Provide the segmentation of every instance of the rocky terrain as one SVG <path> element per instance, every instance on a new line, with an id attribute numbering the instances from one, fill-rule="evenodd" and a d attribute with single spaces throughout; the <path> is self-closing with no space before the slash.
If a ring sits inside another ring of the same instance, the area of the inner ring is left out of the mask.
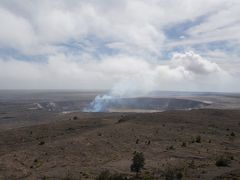
<path id="1" fill-rule="evenodd" d="M 0 131 L 0 179 L 68 179 L 95 179 L 102 171 L 107 170 L 113 173 L 119 173 L 129 177 L 135 175 L 130 170 L 131 161 L 134 151 L 143 152 L 145 159 L 145 167 L 141 173 L 141 177 L 156 179 L 165 179 L 167 173 L 174 173 L 180 171 L 182 176 L 186 179 L 240 179 L 240 110 L 228 110 L 198 109 L 200 110 L 180 111 L 170 111 L 155 113 L 84 113 L 80 112 L 64 114 L 57 114 L 50 116 L 40 116 L 44 122 L 21 127 L 14 126 L 12 127 L 8 126 Z M 47 117 L 51 119 L 43 120 Z"/>

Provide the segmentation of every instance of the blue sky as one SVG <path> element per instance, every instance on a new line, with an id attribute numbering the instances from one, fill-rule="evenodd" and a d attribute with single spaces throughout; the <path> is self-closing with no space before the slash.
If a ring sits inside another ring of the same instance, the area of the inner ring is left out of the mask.
<path id="1" fill-rule="evenodd" d="M 137 0 L 127 1 L 107 0 L 103 2 L 96 0 L 72 0 L 68 1 L 60 0 L 38 0 L 34 1 L 0 0 L 0 19 L 1 23 L 0 36 L 0 89 L 110 89 L 123 88 L 122 92 L 128 91 L 130 85 L 145 91 L 160 90 L 220 91 L 240 91 L 240 83 L 240 66 L 239 60 L 240 52 L 240 2 L 236 0 L 171 0 L 167 1 L 159 0 Z"/>

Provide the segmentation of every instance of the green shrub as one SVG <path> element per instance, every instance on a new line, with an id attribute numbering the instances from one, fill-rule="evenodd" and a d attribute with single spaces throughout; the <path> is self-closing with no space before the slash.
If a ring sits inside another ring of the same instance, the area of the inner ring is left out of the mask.
<path id="1" fill-rule="evenodd" d="M 174 146 L 172 145 L 168 147 L 167 146 L 166 150 L 175 150 Z"/>
<path id="2" fill-rule="evenodd" d="M 68 171 L 65 177 L 61 179 L 64 180 L 73 180 L 74 179 L 72 175 L 71 175 L 69 171 Z"/>
<path id="3" fill-rule="evenodd" d="M 179 169 L 172 167 L 167 167 L 165 170 L 164 174 L 165 180 L 181 180 L 183 178 L 184 174 L 182 170 L 183 169 Z"/>
<path id="4" fill-rule="evenodd" d="M 219 167 L 224 167 L 229 166 L 230 162 L 231 161 L 227 158 L 222 156 L 220 157 L 216 160 L 216 161 L 215 165 Z"/>
<path id="5" fill-rule="evenodd" d="M 100 175 L 95 179 L 98 180 L 128 180 L 128 178 L 123 175 L 119 174 L 112 174 L 107 170 L 100 173 Z"/>
<path id="6" fill-rule="evenodd" d="M 171 168 L 167 168 L 164 173 L 165 180 L 174 180 L 175 175 L 174 174 L 174 170 Z"/>
<path id="7" fill-rule="evenodd" d="M 144 166 L 145 164 L 145 160 L 144 156 L 142 152 L 134 152 L 133 155 L 132 163 L 130 167 L 130 168 L 132 172 L 136 172 L 136 176 L 138 176 L 138 174 Z"/>
<path id="8" fill-rule="evenodd" d="M 176 178 L 180 180 L 181 179 L 183 178 L 183 173 L 180 171 L 179 170 L 176 174 Z"/>
<path id="9" fill-rule="evenodd" d="M 145 172 L 143 176 L 143 180 L 153 180 L 154 179 L 153 174 L 149 172 Z"/>
<path id="10" fill-rule="evenodd" d="M 199 143 L 201 143 L 201 136 L 198 135 L 196 138 L 196 142 Z"/>
<path id="11" fill-rule="evenodd" d="M 111 175 L 109 171 L 107 170 L 100 173 L 100 175 L 95 179 L 98 180 L 106 180 L 110 179 Z"/>
<path id="12" fill-rule="evenodd" d="M 39 144 L 40 145 L 44 145 L 46 143 L 44 141 L 40 141 Z"/>
<path id="13" fill-rule="evenodd" d="M 182 146 L 181 144 L 182 147 L 186 147 L 186 142 L 182 142 Z"/>

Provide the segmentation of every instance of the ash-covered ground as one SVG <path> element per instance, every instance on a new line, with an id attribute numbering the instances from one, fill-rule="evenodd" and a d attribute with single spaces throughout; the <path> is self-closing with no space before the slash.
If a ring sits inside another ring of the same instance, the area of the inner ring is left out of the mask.
<path id="1" fill-rule="evenodd" d="M 153 92 L 147 96 L 139 97 L 125 97 L 121 98 L 108 96 L 107 92 L 91 91 L 92 92 L 84 91 L 79 91 L 31 90 L 2 90 L 0 93 L 0 129 L 4 130 L 9 128 L 40 124 L 52 121 L 58 120 L 60 115 L 75 112 L 136 112 L 140 113 L 151 112 L 159 112 L 171 110 L 187 110 L 204 108 L 213 109 L 240 109 L 240 94 L 226 93 L 204 93 L 182 92 Z"/>
<path id="2" fill-rule="evenodd" d="M 121 99 L 121 104 L 111 101 L 104 105 L 103 112 L 82 112 L 86 108 L 91 108 L 91 104 L 96 96 L 100 94 L 104 95 L 104 92 L 30 91 L 1 91 L 0 96 L 0 179 L 62 179 L 66 178 L 77 179 L 95 179 L 102 171 L 107 170 L 113 173 L 119 173 L 131 178 L 135 175 L 130 170 L 131 161 L 134 151 L 143 152 L 146 162 L 140 177 L 150 176 L 156 179 L 165 179 L 167 169 L 180 170 L 185 179 L 240 179 L 240 98 L 239 94 L 219 93 L 194 93 L 156 92 L 147 97 Z M 223 157 L 227 162 L 226 166 L 217 166 L 216 162 Z"/>

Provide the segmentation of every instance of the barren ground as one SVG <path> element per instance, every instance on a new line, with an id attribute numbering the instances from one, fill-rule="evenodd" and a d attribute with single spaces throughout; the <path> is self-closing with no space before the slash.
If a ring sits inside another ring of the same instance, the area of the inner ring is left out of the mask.
<path id="1" fill-rule="evenodd" d="M 67 176 L 76 179 L 93 179 L 102 171 L 107 169 L 113 172 L 122 173 L 128 175 L 133 175 L 130 171 L 131 158 L 134 151 L 143 152 L 146 160 L 146 164 L 142 174 L 151 173 L 155 174 L 156 179 L 164 179 L 163 174 L 167 167 L 171 167 L 183 169 L 185 179 L 240 179 L 240 110 L 221 110 L 201 109 L 203 110 L 179 111 L 173 111 L 157 113 L 76 113 L 62 114 L 57 116 L 51 117 L 53 120 L 47 121 L 45 116 L 41 117 L 44 123 L 30 126 L 9 128 L 0 130 L 0 179 L 8 180 L 17 179 L 62 179 Z M 221 155 L 230 159 L 230 165 L 222 168 L 215 165 L 216 161 Z M 195 141 L 197 136 L 201 137 L 199 144 Z M 187 147 L 182 147 L 184 142 Z M 76 119 L 72 118 L 75 116 L 79 117 Z"/>

